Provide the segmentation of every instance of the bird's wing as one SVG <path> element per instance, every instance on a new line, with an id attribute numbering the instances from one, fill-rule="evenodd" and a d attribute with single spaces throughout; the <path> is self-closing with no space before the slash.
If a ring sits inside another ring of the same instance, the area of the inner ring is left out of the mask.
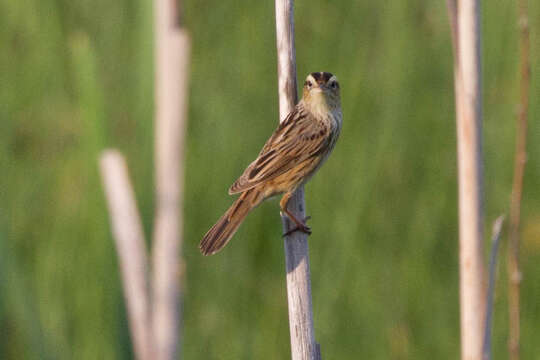
<path id="1" fill-rule="evenodd" d="M 242 175 L 233 183 L 229 190 L 229 194 L 233 194 L 245 191 L 264 181 L 272 179 L 284 173 L 297 165 L 310 158 L 319 154 L 327 148 L 329 136 L 329 129 L 319 122 L 315 120 L 313 116 L 300 106 L 296 106 L 294 109 L 279 126 L 264 146 L 259 155 L 246 169 Z"/>

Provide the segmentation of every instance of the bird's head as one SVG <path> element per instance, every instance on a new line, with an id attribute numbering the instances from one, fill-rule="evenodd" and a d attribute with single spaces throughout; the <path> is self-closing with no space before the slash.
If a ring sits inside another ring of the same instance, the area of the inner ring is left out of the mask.
<path id="1" fill-rule="evenodd" d="M 306 105 L 313 110 L 318 111 L 332 111 L 341 107 L 340 100 L 340 89 L 337 77 L 330 73 L 326 72 L 313 72 L 307 76 L 303 88 L 303 100 Z"/>

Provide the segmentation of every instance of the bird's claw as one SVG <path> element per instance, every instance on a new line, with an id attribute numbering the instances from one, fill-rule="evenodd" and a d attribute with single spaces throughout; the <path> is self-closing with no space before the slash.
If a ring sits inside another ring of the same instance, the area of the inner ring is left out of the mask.
<path id="1" fill-rule="evenodd" d="M 296 226 L 285 233 L 284 232 L 283 237 L 286 237 L 297 231 L 300 231 L 308 235 L 311 235 L 312 231 L 310 227 L 305 224 L 306 221 L 312 218 L 310 217 L 312 216 L 308 216 L 304 219 L 304 223 L 297 224 L 297 226 Z"/>

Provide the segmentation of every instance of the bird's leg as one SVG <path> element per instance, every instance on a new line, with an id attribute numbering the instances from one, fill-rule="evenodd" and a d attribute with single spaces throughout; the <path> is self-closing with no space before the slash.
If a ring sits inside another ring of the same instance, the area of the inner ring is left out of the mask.
<path id="1" fill-rule="evenodd" d="M 287 208 L 288 203 L 293 193 L 288 191 L 282 198 L 280 202 L 280 207 L 282 212 L 283 212 L 294 222 L 296 226 L 285 233 L 283 237 L 287 236 L 297 231 L 303 232 L 309 235 L 311 234 L 311 229 L 304 223 L 311 217 L 307 217 L 302 221 L 298 220 Z"/>

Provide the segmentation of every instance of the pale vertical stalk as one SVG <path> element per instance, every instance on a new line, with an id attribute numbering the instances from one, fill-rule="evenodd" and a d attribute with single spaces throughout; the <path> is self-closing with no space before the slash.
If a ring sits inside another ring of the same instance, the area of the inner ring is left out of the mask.
<path id="1" fill-rule="evenodd" d="M 294 0 L 275 0 L 276 24 L 276 32 L 278 65 L 278 84 L 279 104 L 280 122 L 284 121 L 286 117 L 293 109 L 297 101 L 296 65 L 295 54 L 294 25 Z"/>
<path id="2" fill-rule="evenodd" d="M 127 168 L 124 158 L 118 151 L 110 150 L 103 152 L 100 158 L 100 169 L 112 226 L 113 236 L 118 254 L 130 331 L 136 358 L 140 360 L 152 360 L 152 343 L 148 283 L 148 265 L 143 232 L 132 187 L 129 180 Z"/>
<path id="3" fill-rule="evenodd" d="M 519 237 L 521 201 L 523 189 L 523 179 L 527 154 L 526 153 L 527 122 L 529 98 L 530 78 L 529 39 L 528 10 L 527 0 L 518 0 L 520 36 L 520 100 L 516 125 L 515 161 L 510 209 L 509 249 L 508 253 L 509 309 L 509 356 L 511 360 L 519 360 L 520 356 L 520 285 L 522 276 L 520 271 L 519 258 L 520 241 Z"/>
<path id="4" fill-rule="evenodd" d="M 177 7 L 175 0 L 155 0 L 155 68 L 155 161 L 156 209 L 153 242 L 153 332 L 155 344 L 155 359 L 162 360 L 177 359 L 180 347 L 180 285 L 182 221 L 184 140 L 186 119 L 188 74 L 190 43 L 188 34 L 179 28 L 176 11 Z"/>
<path id="5" fill-rule="evenodd" d="M 320 349 L 315 340 L 311 294 L 311 290 L 307 235 L 301 232 L 297 231 L 284 238 L 284 242 L 286 261 L 288 302 L 292 360 L 315 360 L 320 359 Z M 294 23 L 293 0 L 275 0 L 278 67 L 278 84 L 280 121 L 284 120 L 294 107 L 297 100 L 296 69 L 294 35 Z M 305 219 L 305 205 L 303 187 L 300 187 L 288 203 L 288 209 L 299 219 Z M 282 215 L 283 229 L 285 233 L 292 226 L 286 215 Z"/>
<path id="6" fill-rule="evenodd" d="M 457 119 L 459 195 L 460 247 L 460 292 L 461 314 L 461 351 L 463 360 L 478 360 L 482 358 L 482 336 L 484 332 L 485 300 L 485 287 L 483 253 L 483 220 L 482 197 L 482 156 L 481 125 L 482 117 L 480 41 L 480 6 L 478 0 L 458 0 L 458 42 L 459 46 L 458 57 L 461 78 L 459 91 L 460 107 Z"/>
<path id="7" fill-rule="evenodd" d="M 459 215 L 460 277 L 461 348 L 462 360 L 478 360 L 482 358 L 482 340 L 484 331 L 485 301 L 485 282 L 483 252 L 482 164 L 481 106 L 482 102 L 481 94 L 480 21 L 480 5 L 478 0 L 447 1 L 455 56 L 454 72 L 456 100 L 458 176 Z"/>

